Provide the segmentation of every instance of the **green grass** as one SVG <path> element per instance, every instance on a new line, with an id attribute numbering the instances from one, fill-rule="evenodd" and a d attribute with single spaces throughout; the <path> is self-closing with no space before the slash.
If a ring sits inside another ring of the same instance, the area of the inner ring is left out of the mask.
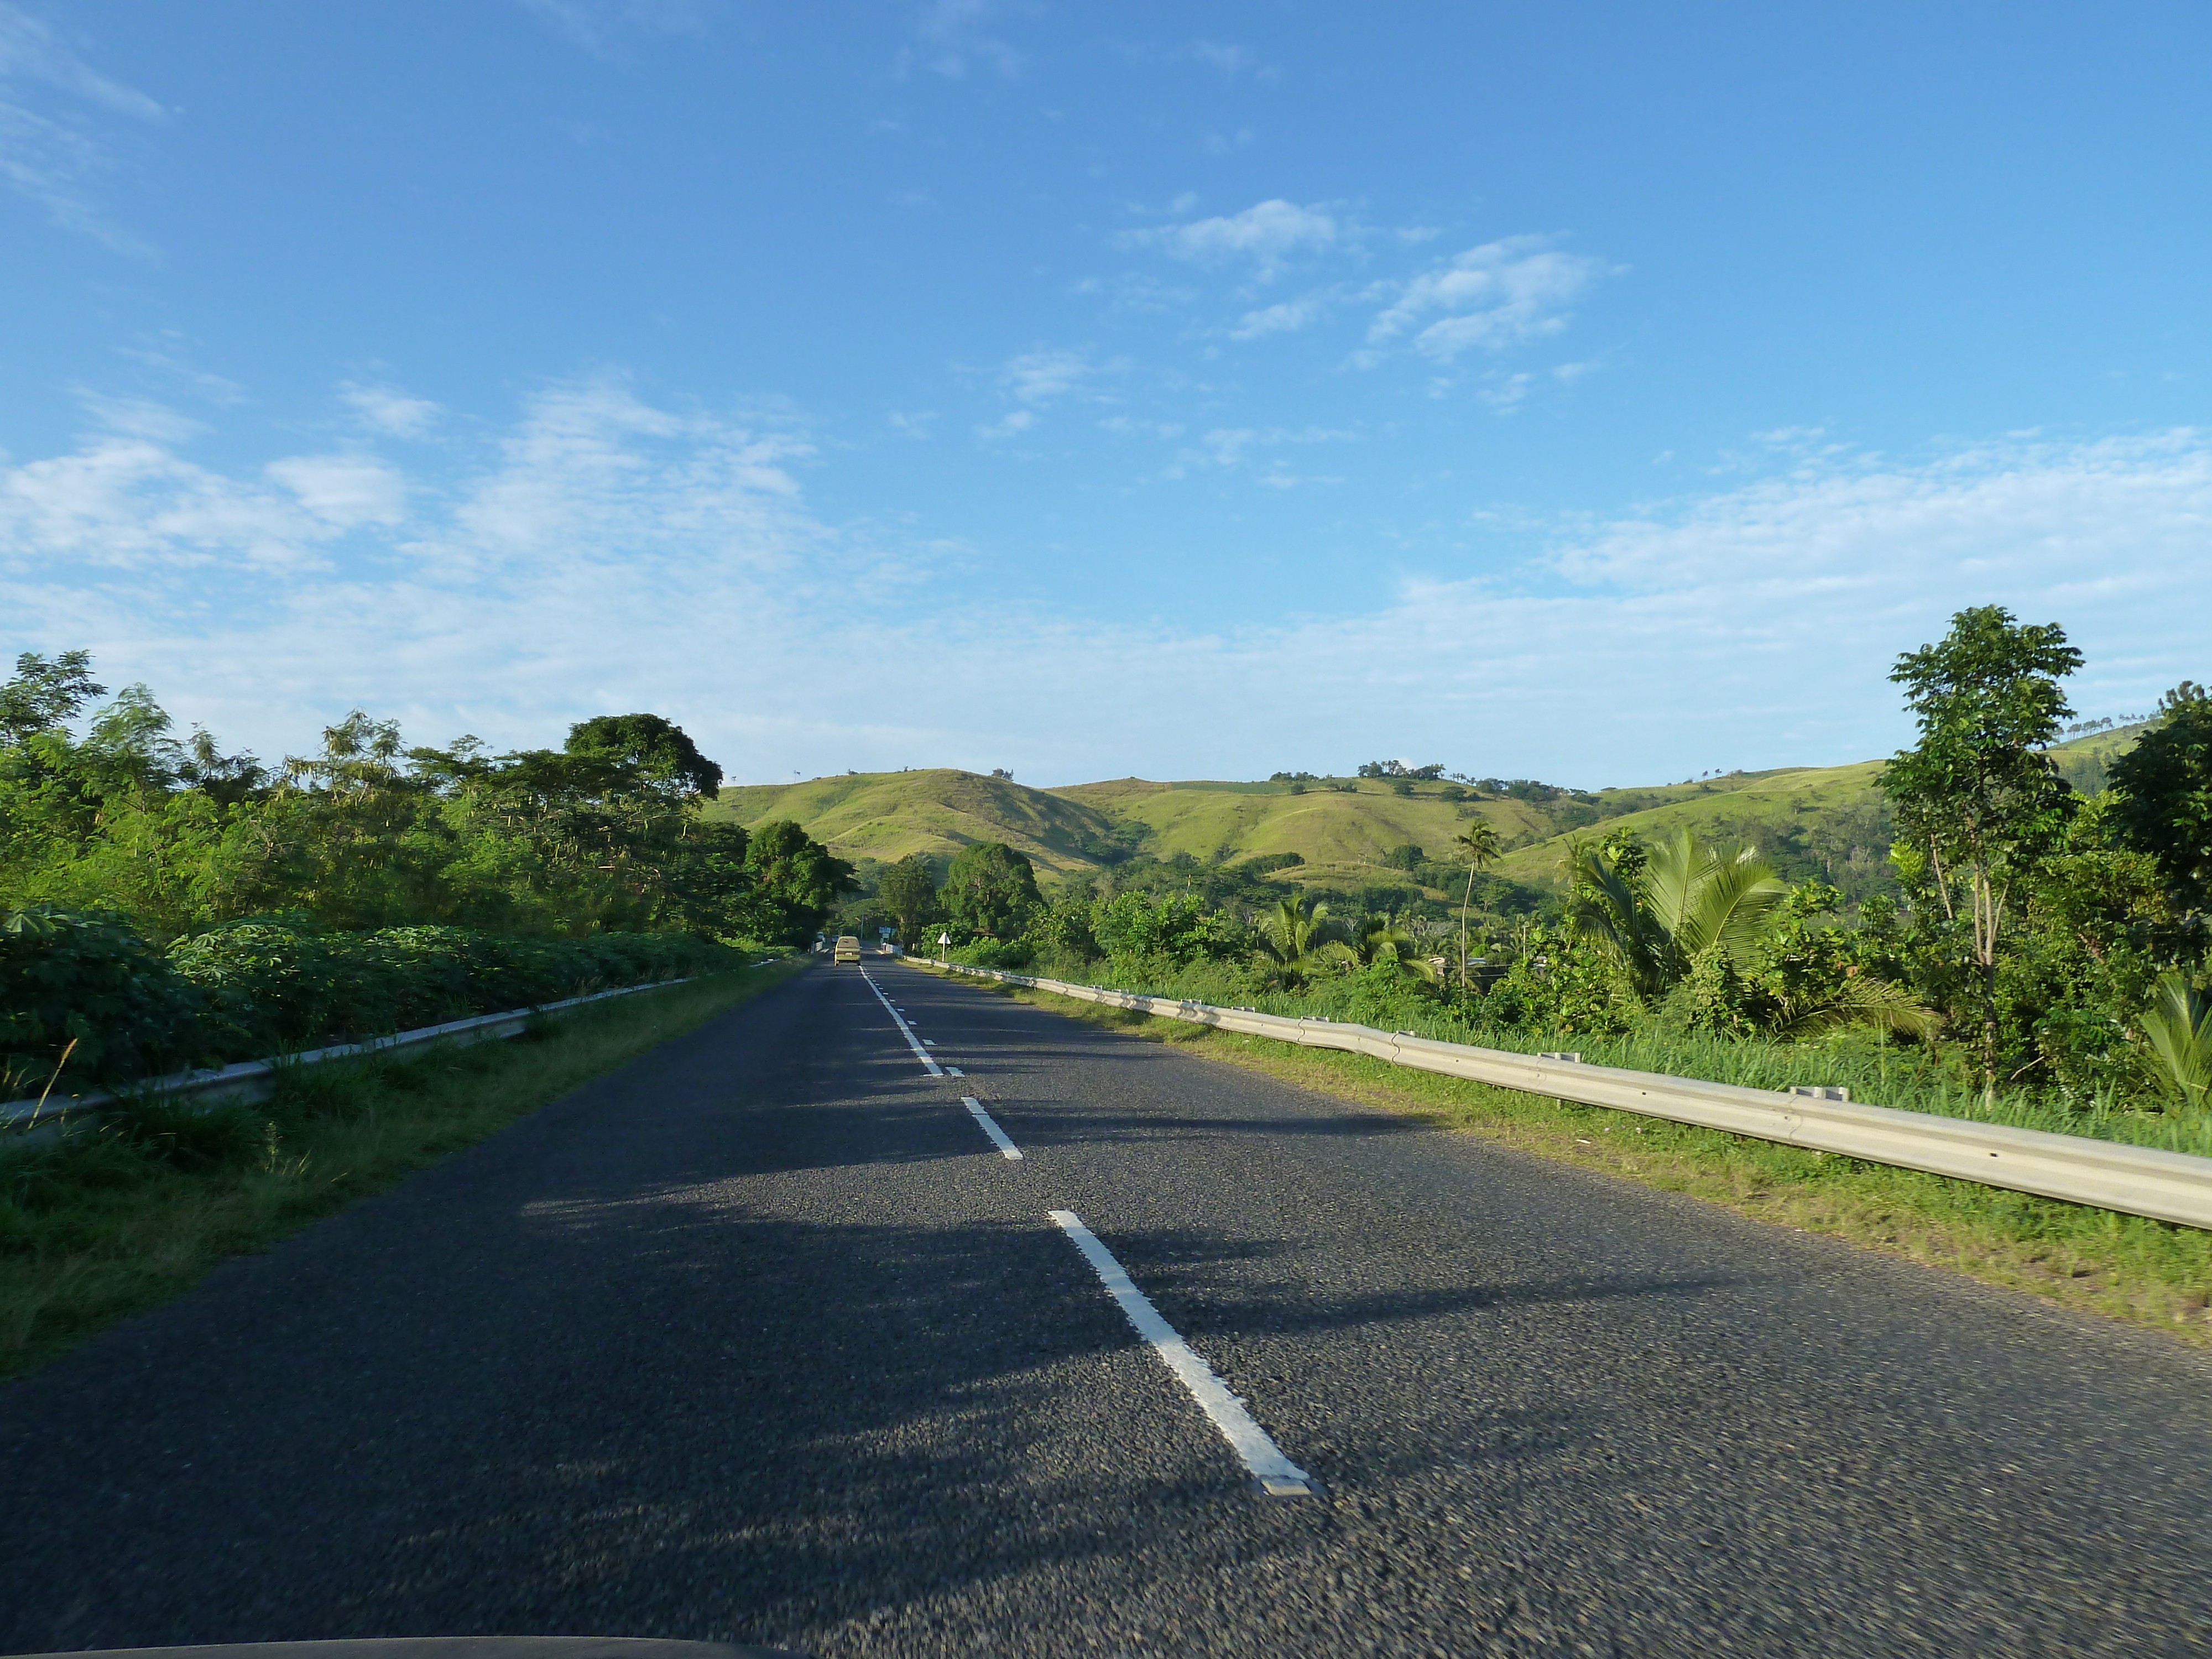
<path id="1" fill-rule="evenodd" d="M 1274 786 L 1262 792 L 1195 783 L 1154 784 L 1130 781 L 1073 787 L 1052 792 L 1118 819 L 1142 823 L 1151 831 L 1143 850 L 1163 859 L 1187 853 L 1206 862 L 1227 862 L 1257 854 L 1296 852 L 1306 862 L 1281 874 L 1284 879 L 1357 884 L 1383 880 L 1403 883 L 1406 874 L 1381 863 L 1389 848 L 1411 842 L 1437 857 L 1445 857 L 1455 836 L 1478 816 L 1491 822 L 1507 842 L 1551 834 L 1550 821 L 1534 808 L 1513 800 L 1451 801 L 1433 785 L 1421 785 L 1402 797 L 1375 781 L 1361 781 L 1352 793 L 1313 787 L 1297 796 Z"/>
<path id="2" fill-rule="evenodd" d="M 1987 1100 L 1969 1060 L 1957 1049 L 1938 1053 L 1894 1044 L 1865 1030 L 1844 1030 L 1826 1039 L 1797 1043 L 1648 1031 L 1611 1036 L 1557 1034 L 1469 1022 L 1442 1005 L 1411 997 L 1393 1011 L 1364 1010 L 1357 1005 L 1362 981 L 1352 977 L 1321 980 L 1299 991 L 1255 992 L 1242 970 L 1231 965 L 1199 963 L 1174 974 L 1116 974 L 1103 962 L 1077 968 L 1039 963 L 1031 975 L 1286 1017 L 1351 1020 L 1444 1041 L 1529 1054 L 1562 1049 L 1578 1052 L 1588 1064 L 1778 1091 L 1800 1085 L 1845 1086 L 1856 1103 L 2212 1157 L 2212 1114 L 2168 1115 L 2157 1100 L 2133 1101 L 2111 1095 L 2071 1103 L 2045 1092 L 2004 1091 Z"/>
<path id="3" fill-rule="evenodd" d="M 723 788 L 709 811 L 750 827 L 771 819 L 790 818 L 841 857 L 892 861 L 916 852 L 947 857 L 979 841 L 1001 841 L 1027 854 L 1044 874 L 1092 867 L 1097 860 L 1086 848 L 1102 846 L 1113 831 L 1113 820 L 1077 802 L 999 779 L 945 768 L 896 773 L 855 774 L 781 786 L 735 786 Z"/>
<path id="4" fill-rule="evenodd" d="M 1758 1221 L 1825 1235 L 2033 1294 L 2066 1308 L 2165 1330 L 2196 1345 L 2212 1346 L 2212 1232 L 2043 1198 L 1406 1069 L 1366 1057 L 1314 1049 L 969 979 L 993 991 L 1334 1096 L 1409 1114 L 1536 1155 L 1720 1205 Z"/>
<path id="5" fill-rule="evenodd" d="M 782 962 L 588 1006 L 544 1019 L 516 1040 L 289 1069 L 271 1100 L 201 1112 L 146 1104 L 61 1140 L 33 1146 L 0 1144 L 0 1378 L 24 1372 L 113 1322 L 180 1294 L 223 1258 L 259 1250 L 357 1198 L 386 1188 L 788 977 L 801 964 Z"/>

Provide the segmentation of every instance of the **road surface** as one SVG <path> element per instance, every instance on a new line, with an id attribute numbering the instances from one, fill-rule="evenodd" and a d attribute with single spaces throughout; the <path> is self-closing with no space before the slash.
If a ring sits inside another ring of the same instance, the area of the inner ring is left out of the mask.
<path id="1" fill-rule="evenodd" d="M 357 1636 L 571 1633 L 749 1641 L 830 1655 L 2148 1655 L 2205 1651 L 2212 1623 L 2212 1365 L 2164 1340 L 1308 1092 L 871 957 L 864 971 L 823 966 L 86 1346 L 0 1396 L 0 1651 Z M 1103 1261 L 1260 1437 L 1240 1452 L 1108 1289 Z M 1315 1487 L 1308 1497 L 1261 1496 L 1248 1455 L 1261 1443 Z"/>

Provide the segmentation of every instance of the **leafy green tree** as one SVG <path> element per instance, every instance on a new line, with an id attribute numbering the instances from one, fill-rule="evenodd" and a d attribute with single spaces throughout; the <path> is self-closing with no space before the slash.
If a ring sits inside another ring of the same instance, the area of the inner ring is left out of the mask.
<path id="1" fill-rule="evenodd" d="M 591 756 L 620 762 L 635 769 L 636 775 L 651 787 L 687 795 L 711 795 L 719 789 L 723 775 L 720 767 L 706 758 L 680 727 L 659 715 L 641 713 L 595 717 L 572 726 L 563 749 L 570 756 Z"/>
<path id="2" fill-rule="evenodd" d="M 1995 1092 L 2003 1045 L 1998 998 L 1999 969 L 2006 947 L 2008 909 L 2016 887 L 2047 858 L 2061 839 L 2075 797 L 2044 751 L 2071 711 L 2060 684 L 2083 660 L 2057 625 L 2022 626 L 2003 607 L 1990 605 L 1960 611 L 1942 641 L 1900 656 L 1890 678 L 1906 688 L 1906 702 L 1920 726 L 1919 742 L 1893 757 L 1879 781 L 1903 834 L 1893 860 L 1909 892 L 1942 910 L 1943 927 L 1931 930 L 1936 950 L 1951 957 L 1978 1010 L 1984 1091 Z"/>
<path id="3" fill-rule="evenodd" d="M 1489 1016 L 1500 1021 L 1556 1034 L 1609 1035 L 1628 1030 L 1647 1013 L 1624 982 L 1618 964 L 1601 942 L 1565 930 L 1538 924 L 1529 927 L 1521 936 L 1519 951 L 1506 974 L 1484 1000 Z"/>
<path id="4" fill-rule="evenodd" d="M 23 653 L 17 659 L 15 673 L 0 690 L 0 742 L 18 748 L 36 736 L 59 729 L 76 718 L 92 700 L 106 694 L 106 688 L 92 680 L 90 653 L 82 648 L 64 652 L 50 660 L 38 653 Z"/>
<path id="5" fill-rule="evenodd" d="M 2110 782 L 2115 794 L 2114 830 L 2122 842 L 2154 858 L 2178 911 L 2202 914 L 2212 908 L 2212 698 L 2202 688 L 2186 681 L 2160 699 L 2161 721 L 2111 764 Z"/>
<path id="6" fill-rule="evenodd" d="M 751 932 L 764 942 L 804 944 L 819 928 L 842 892 L 854 890 L 853 867 L 811 839 L 794 821 L 774 820 L 757 826 L 750 832 L 744 862 L 758 882 L 751 900 Z"/>
<path id="7" fill-rule="evenodd" d="M 1432 980 L 1436 973 L 1417 939 L 1386 915 L 1376 915 L 1346 928 L 1342 938 L 1326 947 L 1360 969 L 1384 969 L 1403 977 Z"/>
<path id="8" fill-rule="evenodd" d="M 1060 957 L 1085 960 L 1102 954 L 1094 926 L 1094 901 L 1085 892 L 1062 889 L 1055 891 L 1043 907 L 1031 915 L 1026 935 L 1039 949 Z"/>
<path id="9" fill-rule="evenodd" d="M 1011 939 L 1019 934 L 1029 915 L 1042 902 L 1030 859 L 1003 842 L 988 842 L 967 845 L 952 860 L 940 898 L 954 921 L 970 932 L 994 939 Z"/>
<path id="10" fill-rule="evenodd" d="M 1128 890 L 1094 906 L 1091 926 L 1097 939 L 1110 957 L 1164 959 L 1179 967 L 1203 957 L 1228 955 L 1238 942 L 1225 919 L 1197 895 L 1189 893 L 1152 894 Z"/>
<path id="11" fill-rule="evenodd" d="M 908 855 L 884 869 L 875 894 L 879 905 L 895 919 L 902 942 L 910 946 L 921 942 L 923 926 L 938 916 L 939 907 L 937 885 L 927 858 L 919 853 Z"/>
<path id="12" fill-rule="evenodd" d="M 1745 963 L 1744 978 L 1751 1003 L 1771 1030 L 1783 1037 L 1806 1038 L 1856 1024 L 1928 1039 L 1940 1029 L 1941 1018 L 1905 989 L 1893 901 L 1879 896 L 1865 901 L 1858 927 L 1844 927 L 1836 918 L 1844 896 L 1838 887 L 1815 879 L 1802 882 L 1790 890 Z"/>

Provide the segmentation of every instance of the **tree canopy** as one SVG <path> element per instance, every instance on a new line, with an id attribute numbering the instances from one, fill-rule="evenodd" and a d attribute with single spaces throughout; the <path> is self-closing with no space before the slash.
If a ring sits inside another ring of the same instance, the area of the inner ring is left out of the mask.
<path id="1" fill-rule="evenodd" d="M 940 896 L 951 918 L 975 933 L 995 938 L 1010 938 L 1018 932 L 1024 921 L 1042 902 L 1030 859 L 1003 842 L 983 842 L 963 848 L 952 861 Z"/>
<path id="2" fill-rule="evenodd" d="M 705 815 L 703 797 L 721 775 L 678 727 L 658 715 L 622 714 L 578 723 L 564 747 L 495 754 L 471 737 L 442 748 L 408 747 L 397 725 L 356 709 L 323 731 L 319 744 L 271 769 L 249 755 L 227 755 L 204 731 L 179 742 L 169 716 L 144 687 L 130 686 L 100 706 L 88 653 L 72 650 L 50 659 L 27 653 L 0 693 L 0 902 L 117 912 L 160 939 L 262 915 L 292 912 L 330 929 L 369 929 L 438 922 L 503 933 L 572 936 L 632 930 L 799 942 L 818 926 L 851 871 L 793 826 L 763 826 L 762 836 Z"/>
<path id="3" fill-rule="evenodd" d="M 2200 914 L 2212 908 L 2212 696 L 2186 680 L 2160 701 L 2160 723 L 2111 765 L 2110 780 L 2115 794 L 2114 826 L 2126 842 L 2153 857 L 2179 908 Z"/>

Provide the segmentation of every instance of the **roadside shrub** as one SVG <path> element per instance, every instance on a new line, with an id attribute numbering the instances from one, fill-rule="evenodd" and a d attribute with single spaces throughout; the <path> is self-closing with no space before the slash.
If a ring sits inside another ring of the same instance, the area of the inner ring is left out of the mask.
<path id="1" fill-rule="evenodd" d="M 368 933 L 325 933 L 301 916 L 258 917 L 177 941 L 164 956 L 116 918 L 46 908 L 8 911 L 0 916 L 0 1098 L 37 1091 L 72 1037 L 70 1078 L 113 1085 L 192 1065 L 256 1058 L 734 967 L 744 959 L 734 950 L 685 935 L 609 933 L 582 939 L 517 939 L 447 927 L 402 927 Z"/>
<path id="2" fill-rule="evenodd" d="M 172 970 L 162 957 L 118 917 L 34 905 L 0 912 L 0 1098 L 41 1088 L 72 1039 L 77 1043 L 69 1060 L 70 1076 L 109 1082 L 189 1062 L 198 1057 L 205 1040 L 203 998 Z"/>
<path id="3" fill-rule="evenodd" d="M 202 993 L 213 1046 L 236 1058 L 305 1042 L 334 1029 L 341 999 L 359 1003 L 388 1000 L 385 987 L 349 979 L 341 992 L 337 954 L 313 928 L 280 921 L 246 921 L 177 941 L 168 952 L 168 965 L 177 975 Z"/>
<path id="4" fill-rule="evenodd" d="M 1025 939 L 1011 940 L 980 939 L 951 951 L 951 959 L 969 965 L 1011 972 L 1025 972 L 1033 963 L 1037 954 L 1036 945 Z"/>
<path id="5" fill-rule="evenodd" d="M 1394 963 L 1379 963 L 1352 975 L 1348 994 L 1341 1004 L 1345 1019 L 1388 1030 L 1408 1029 L 1437 1012 L 1437 998 L 1425 981 L 1409 977 Z"/>

